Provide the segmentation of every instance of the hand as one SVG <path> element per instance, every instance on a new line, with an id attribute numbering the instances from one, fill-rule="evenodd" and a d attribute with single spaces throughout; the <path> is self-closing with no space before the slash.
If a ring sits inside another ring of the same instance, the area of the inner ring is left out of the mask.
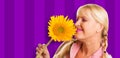
<path id="1" fill-rule="evenodd" d="M 50 55 L 46 45 L 42 44 L 38 44 L 38 47 L 36 47 L 36 58 L 50 58 Z"/>

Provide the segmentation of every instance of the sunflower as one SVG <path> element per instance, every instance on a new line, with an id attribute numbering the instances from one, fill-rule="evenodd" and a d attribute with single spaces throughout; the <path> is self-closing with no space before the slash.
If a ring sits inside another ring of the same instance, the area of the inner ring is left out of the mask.
<path id="1" fill-rule="evenodd" d="M 51 16 L 50 18 L 51 20 L 47 23 L 49 24 L 48 28 L 49 32 L 48 31 L 49 37 L 51 37 L 52 40 L 60 42 L 61 41 L 67 41 L 71 40 L 74 34 L 75 34 L 76 28 L 75 27 L 72 19 L 68 19 L 68 16 L 64 17 L 63 15 L 58 15 L 60 16 Z"/>

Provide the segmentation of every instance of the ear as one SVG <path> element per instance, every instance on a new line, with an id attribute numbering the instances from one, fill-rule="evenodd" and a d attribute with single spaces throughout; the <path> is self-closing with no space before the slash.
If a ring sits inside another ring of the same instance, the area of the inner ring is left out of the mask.
<path id="1" fill-rule="evenodd" d="M 103 30 L 104 26 L 102 24 L 98 23 L 97 26 L 97 32 L 101 32 Z"/>

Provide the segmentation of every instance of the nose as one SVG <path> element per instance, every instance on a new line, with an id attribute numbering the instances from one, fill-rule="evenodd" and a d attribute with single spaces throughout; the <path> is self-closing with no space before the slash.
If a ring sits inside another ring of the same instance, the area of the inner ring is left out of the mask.
<path id="1" fill-rule="evenodd" d="M 77 22 L 76 20 L 75 26 L 78 27 L 81 25 L 81 21 L 79 19 Z"/>

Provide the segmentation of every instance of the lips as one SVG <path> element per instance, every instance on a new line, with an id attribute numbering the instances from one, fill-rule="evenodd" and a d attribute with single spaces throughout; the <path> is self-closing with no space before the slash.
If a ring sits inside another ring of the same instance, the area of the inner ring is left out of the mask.
<path id="1" fill-rule="evenodd" d="M 76 33 L 77 32 L 79 32 L 83 30 L 81 29 L 77 29 Z"/>

